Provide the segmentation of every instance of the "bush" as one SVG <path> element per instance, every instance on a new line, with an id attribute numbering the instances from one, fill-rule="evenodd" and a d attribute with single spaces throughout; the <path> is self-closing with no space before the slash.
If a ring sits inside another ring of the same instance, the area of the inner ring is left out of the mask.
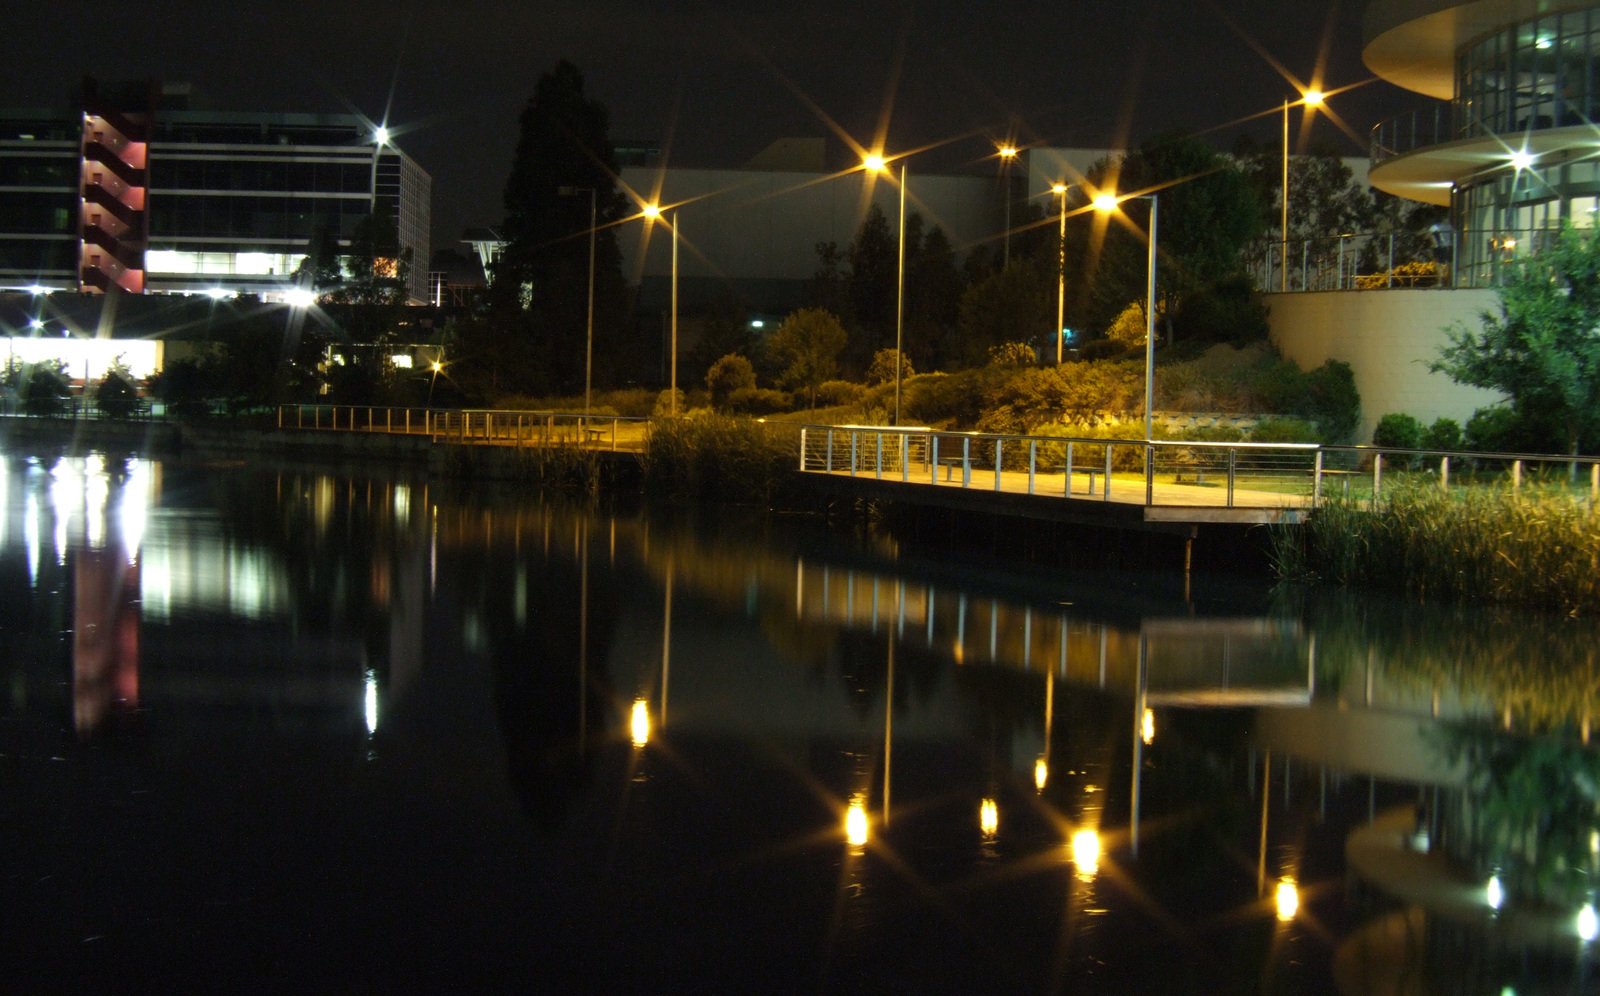
<path id="1" fill-rule="evenodd" d="M 895 378 L 895 365 L 898 357 L 902 381 L 915 375 L 910 359 L 894 349 L 890 348 L 879 350 L 875 353 L 866 373 L 865 379 L 867 386 L 893 382 Z"/>
<path id="2" fill-rule="evenodd" d="M 1241 344 L 1266 340 L 1269 330 L 1267 309 L 1249 277 L 1236 276 L 1224 279 L 1213 285 L 1185 297 L 1176 309 L 1173 318 L 1173 334 L 1180 340 L 1210 342 L 1221 341 Z"/>
<path id="3" fill-rule="evenodd" d="M 1462 433 L 1459 423 L 1447 418 L 1439 418 L 1422 434 L 1421 444 L 1423 449 L 1453 451 L 1461 449 Z"/>
<path id="4" fill-rule="evenodd" d="M 1303 381 L 1303 398 L 1290 412 L 1314 420 L 1320 430 L 1322 442 L 1336 443 L 1348 440 L 1354 432 L 1360 417 L 1360 400 L 1350 365 L 1341 361 L 1329 360 L 1319 367 L 1305 374 Z"/>
<path id="5" fill-rule="evenodd" d="M 1261 419 L 1250 433 L 1250 441 L 1261 443 L 1316 443 L 1321 441 L 1321 434 L 1318 426 L 1305 420 L 1293 417 L 1276 416 Z"/>
<path id="6" fill-rule="evenodd" d="M 643 459 L 645 484 L 651 491 L 677 499 L 770 504 L 784 482 L 789 479 L 798 460 L 798 434 L 747 420 L 711 415 L 701 418 L 674 420 L 653 426 Z"/>
<path id="7" fill-rule="evenodd" d="M 1562 452 L 1559 428 L 1548 419 L 1532 417 L 1502 404 L 1476 410 L 1464 429 L 1464 447 L 1472 451 L 1517 453 Z"/>
<path id="8" fill-rule="evenodd" d="M 818 386 L 817 400 L 827 406 L 849 405 L 859 403 L 866 395 L 866 389 L 860 385 L 848 381 L 838 380 L 829 380 Z"/>
<path id="9" fill-rule="evenodd" d="M 1374 430 L 1372 441 L 1373 445 L 1386 448 L 1413 449 L 1421 448 L 1423 429 L 1419 421 L 1410 415 L 1402 413 L 1390 413 L 1383 416 Z"/>
<path id="10" fill-rule="evenodd" d="M 1142 357 L 1143 353 L 1142 344 L 1137 347 L 1131 348 L 1124 344 L 1110 339 L 1101 338 L 1089 341 L 1079 349 L 1079 360 L 1090 361 L 1112 359 L 1118 359 L 1137 353 Z"/>
<path id="11" fill-rule="evenodd" d="M 60 362 L 38 362 L 22 371 L 18 394 L 24 411 L 33 415 L 58 415 L 65 411 L 70 394 L 67 376 Z"/>
<path id="12" fill-rule="evenodd" d="M 712 406 L 719 410 L 727 409 L 731 396 L 738 391 L 752 389 L 757 385 L 754 370 L 748 358 L 738 354 L 729 354 L 720 358 L 712 364 L 705 377 L 705 382 L 709 392 Z"/>
<path id="13" fill-rule="evenodd" d="M 791 394 L 779 390 L 756 388 L 745 388 L 732 393 L 728 400 L 729 409 L 736 413 L 750 415 L 763 415 L 789 411 L 793 409 L 793 398 Z"/>
<path id="14" fill-rule="evenodd" d="M 988 354 L 989 365 L 1004 367 L 1032 367 L 1038 365 L 1037 351 L 1030 345 L 1024 342 L 1006 342 L 990 347 Z"/>
<path id="15" fill-rule="evenodd" d="M 95 395 L 98 408 L 102 415 L 117 418 L 126 418 L 136 411 L 138 404 L 138 393 L 137 388 L 125 368 L 116 367 L 108 371 L 96 388 Z"/>

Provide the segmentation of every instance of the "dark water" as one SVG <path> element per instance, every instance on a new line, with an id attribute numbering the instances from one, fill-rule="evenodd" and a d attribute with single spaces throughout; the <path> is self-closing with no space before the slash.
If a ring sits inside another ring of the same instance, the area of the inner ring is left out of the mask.
<path id="1" fill-rule="evenodd" d="M 10 454 L 0 469 L 0 989 L 9 992 L 443 992 L 554 989 L 605 992 L 1287 992 L 1382 991 L 1390 978 L 1432 979 L 1430 991 L 1570 991 L 1587 978 L 1568 962 L 1471 963 L 1453 974 L 1423 954 L 1352 941 L 1401 907 L 1348 882 L 1346 836 L 1393 806 L 1437 805 L 1447 765 L 1421 728 L 1480 717 L 1506 728 L 1586 727 L 1594 686 L 1591 631 L 1541 619 L 1510 626 L 1479 613 L 1424 612 L 1382 600 L 1314 600 L 1232 580 L 1080 573 L 922 553 L 885 536 L 838 536 L 805 519 L 597 512 L 317 471 Z M 1281 881 L 1299 908 L 1277 915 Z"/>

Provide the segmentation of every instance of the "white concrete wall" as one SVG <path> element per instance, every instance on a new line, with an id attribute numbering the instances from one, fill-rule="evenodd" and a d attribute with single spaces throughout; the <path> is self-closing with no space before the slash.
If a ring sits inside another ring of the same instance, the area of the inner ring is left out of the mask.
<path id="1" fill-rule="evenodd" d="M 857 233 L 870 203 L 876 203 L 887 219 L 892 239 L 899 219 L 899 188 L 894 182 L 857 171 L 838 176 L 804 173 L 732 170 L 626 168 L 622 183 L 643 198 L 679 205 L 679 272 L 682 279 L 703 278 L 806 280 L 814 274 L 818 265 L 815 245 L 832 240 L 844 251 Z M 922 215 L 925 232 L 940 226 L 960 257 L 975 244 L 997 244 L 1003 229 L 1003 201 L 993 180 L 980 177 L 918 175 L 914 160 L 910 167 L 905 211 Z M 631 221 L 617 231 L 625 278 L 635 282 L 643 276 L 667 276 L 671 273 L 669 229 L 657 224 L 645 247 L 645 223 Z"/>
<path id="2" fill-rule="evenodd" d="M 1464 425 L 1475 410 L 1502 400 L 1496 392 L 1458 385 L 1441 373 L 1430 373 L 1428 365 L 1448 341 L 1444 330 L 1457 321 L 1475 329 L 1481 312 L 1497 310 L 1497 296 L 1490 290 L 1393 289 L 1389 290 L 1268 294 L 1270 338 L 1284 356 L 1308 371 L 1333 358 L 1351 364 L 1361 400 L 1361 422 L 1354 441 L 1368 443 L 1380 417 L 1393 411 L 1410 414 L 1426 425 L 1443 416 Z"/>

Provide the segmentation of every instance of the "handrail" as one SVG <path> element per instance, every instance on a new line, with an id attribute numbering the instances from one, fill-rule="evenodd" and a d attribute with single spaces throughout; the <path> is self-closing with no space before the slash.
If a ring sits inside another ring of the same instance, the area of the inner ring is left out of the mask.
<path id="1" fill-rule="evenodd" d="M 1383 493 L 1387 475 L 1406 474 L 1447 487 L 1486 477 L 1519 489 L 1533 468 L 1562 472 L 1571 485 L 1578 481 L 1579 468 L 1587 468 L 1588 501 L 1600 504 L 1600 457 L 1428 450 L 1363 445 L 1123 439 L 1013 434 L 889 427 L 802 425 L 799 470 L 899 482 L 1169 507 L 1310 508 L 1324 501 L 1333 487 L 1377 501 Z"/>

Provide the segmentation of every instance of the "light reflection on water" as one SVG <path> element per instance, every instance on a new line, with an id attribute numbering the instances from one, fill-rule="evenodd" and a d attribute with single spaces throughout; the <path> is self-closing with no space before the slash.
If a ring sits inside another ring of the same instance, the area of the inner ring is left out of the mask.
<path id="1" fill-rule="evenodd" d="M 8 606 L 54 604 L 54 610 L 0 616 L 22 652 L 12 659 L 7 716 L 46 721 L 65 686 L 76 737 L 144 737 L 170 755 L 235 742 L 242 757 L 301 743 L 315 760 L 266 792 L 292 814 L 300 804 L 276 795 L 361 758 L 357 797 L 408 785 L 408 804 L 464 806 L 466 830 L 516 816 L 556 849 L 605 845 L 576 894 L 582 905 L 639 916 L 638 901 L 603 885 L 622 860 L 645 896 L 670 894 L 699 860 L 709 927 L 753 943 L 768 940 L 761 917 L 718 887 L 755 873 L 777 880 L 816 945 L 789 956 L 827 978 L 842 962 L 870 976 L 965 980 L 964 967 L 891 935 L 941 939 L 991 919 L 1029 980 L 1144 979 L 1177 966 L 1222 977 L 1259 971 L 1149 947 L 1152 922 L 1196 936 L 1305 917 L 1314 894 L 1320 923 L 1338 918 L 1339 846 L 1308 852 L 1307 832 L 1330 822 L 1355 821 L 1454 779 L 1419 728 L 1487 715 L 1517 730 L 1586 725 L 1596 702 L 1588 628 L 1493 625 L 1491 613 L 1434 613 L 1348 598 L 1318 601 L 1227 584 L 1211 599 L 1170 594 L 1160 579 L 1011 572 L 729 519 L 712 531 L 640 514 L 604 516 L 547 505 L 459 498 L 420 482 L 176 465 L 98 456 L 0 461 L 0 556 Z M 1304 992 L 1323 988 L 1338 936 L 1321 934 L 1242 943 Z M 848 848 L 840 882 L 857 905 L 807 920 L 806 886 L 817 840 Z M 525 844 L 503 844 L 509 867 L 541 863 Z M 662 944 L 696 927 L 652 922 Z M 6 751 L 50 753 L 23 738 Z"/>

